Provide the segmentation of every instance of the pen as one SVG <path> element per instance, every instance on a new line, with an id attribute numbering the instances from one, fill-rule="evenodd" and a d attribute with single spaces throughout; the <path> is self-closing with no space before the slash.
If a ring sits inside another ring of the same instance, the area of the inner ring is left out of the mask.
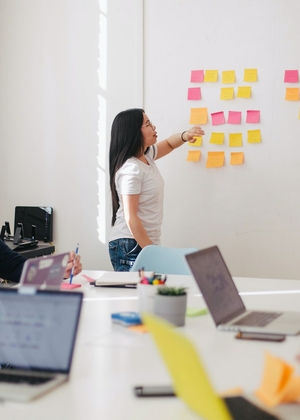
<path id="1" fill-rule="evenodd" d="M 79 247 L 79 243 L 77 243 L 75 254 L 75 255 L 72 267 L 71 269 L 70 278 L 69 284 L 72 284 L 72 282 L 74 274 L 74 268 L 76 260 L 76 258 L 78 254 Z"/>

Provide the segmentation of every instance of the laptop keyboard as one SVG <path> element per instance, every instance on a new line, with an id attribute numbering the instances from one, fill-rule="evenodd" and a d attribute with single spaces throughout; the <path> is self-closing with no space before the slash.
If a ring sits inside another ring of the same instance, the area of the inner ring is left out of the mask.
<path id="1" fill-rule="evenodd" d="M 268 313 L 264 312 L 259 312 L 253 311 L 245 316 L 234 323 L 232 324 L 235 325 L 241 325 L 257 327 L 263 327 L 267 325 L 272 321 L 282 314 L 281 312 L 272 312 Z"/>
<path id="2" fill-rule="evenodd" d="M 17 383 L 24 383 L 32 385 L 39 385 L 47 382 L 52 379 L 54 378 L 50 377 L 41 377 L 37 376 L 21 375 L 10 374 L 6 373 L 1 373 L 0 371 L 0 382 L 12 383 L 16 384 Z"/>
<path id="3" fill-rule="evenodd" d="M 260 408 L 241 396 L 235 397 L 227 397 L 223 399 L 229 411 L 232 416 L 233 420 L 279 420 L 279 418 L 271 414 Z"/>

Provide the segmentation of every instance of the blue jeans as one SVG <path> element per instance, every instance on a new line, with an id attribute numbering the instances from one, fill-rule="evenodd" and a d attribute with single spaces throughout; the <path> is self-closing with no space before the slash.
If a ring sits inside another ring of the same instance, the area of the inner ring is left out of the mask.
<path id="1" fill-rule="evenodd" d="M 109 253 L 112 265 L 115 271 L 130 271 L 134 263 L 137 256 L 140 252 L 142 248 L 139 245 L 134 239 L 128 238 L 121 238 L 116 240 L 110 241 L 108 245 L 109 247 Z"/>

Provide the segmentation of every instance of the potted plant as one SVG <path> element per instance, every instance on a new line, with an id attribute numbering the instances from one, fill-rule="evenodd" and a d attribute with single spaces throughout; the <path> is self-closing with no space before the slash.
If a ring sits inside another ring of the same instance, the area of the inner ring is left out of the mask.
<path id="1" fill-rule="evenodd" d="M 187 293 L 185 287 L 170 287 L 164 286 L 157 289 L 157 293 L 154 297 L 154 313 L 158 316 L 165 319 L 170 322 L 177 326 L 185 326 L 185 316 L 187 304 Z"/>

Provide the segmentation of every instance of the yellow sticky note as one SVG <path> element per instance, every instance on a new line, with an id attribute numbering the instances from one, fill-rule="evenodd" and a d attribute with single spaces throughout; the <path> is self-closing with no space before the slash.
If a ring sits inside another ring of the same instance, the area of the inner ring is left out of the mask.
<path id="1" fill-rule="evenodd" d="M 205 82 L 217 82 L 218 80 L 218 70 L 205 70 L 204 81 Z"/>
<path id="2" fill-rule="evenodd" d="M 235 75 L 235 71 L 233 70 L 229 70 L 231 71 L 222 71 L 222 83 L 225 84 L 229 84 L 235 83 L 236 80 Z"/>
<path id="3" fill-rule="evenodd" d="M 206 167 L 208 168 L 212 168 L 221 167 L 224 165 L 225 157 L 225 153 L 223 152 L 208 152 L 207 160 L 206 163 Z"/>
<path id="4" fill-rule="evenodd" d="M 187 159 L 185 160 L 189 161 L 196 162 L 200 160 L 201 152 L 200 150 L 189 150 L 188 153 Z"/>
<path id="5" fill-rule="evenodd" d="M 258 76 L 258 74 L 257 69 L 244 69 L 244 81 L 247 82 L 257 82 Z"/>
<path id="6" fill-rule="evenodd" d="M 251 86 L 239 86 L 238 88 L 237 97 L 240 98 L 250 98 L 251 96 Z"/>
<path id="7" fill-rule="evenodd" d="M 224 133 L 214 132 L 211 133 L 210 143 L 215 144 L 223 144 L 224 140 Z"/>
<path id="8" fill-rule="evenodd" d="M 229 147 L 241 147 L 242 145 L 242 133 L 230 133 L 229 136 Z"/>
<path id="9" fill-rule="evenodd" d="M 239 165 L 244 163 L 244 153 L 242 152 L 231 152 L 230 165 Z"/>
<path id="10" fill-rule="evenodd" d="M 248 131 L 248 135 L 247 142 L 250 143 L 260 143 L 261 141 L 261 135 L 260 130 L 250 130 Z"/>
<path id="11" fill-rule="evenodd" d="M 298 101 L 299 99 L 299 88 L 286 88 L 286 93 L 285 100 L 294 101 Z"/>
<path id="12" fill-rule="evenodd" d="M 221 92 L 220 97 L 221 100 L 228 100 L 233 99 L 234 95 L 234 88 L 232 87 L 228 87 L 230 88 L 221 88 Z"/>
<path id="13" fill-rule="evenodd" d="M 190 124 L 206 124 L 207 122 L 208 115 L 207 110 L 207 108 L 191 108 L 190 113 Z"/>
<path id="14" fill-rule="evenodd" d="M 198 147 L 202 145 L 202 136 L 196 136 L 195 139 L 196 137 L 196 141 L 194 142 L 188 142 L 188 145 L 191 146 L 198 146 Z"/>

